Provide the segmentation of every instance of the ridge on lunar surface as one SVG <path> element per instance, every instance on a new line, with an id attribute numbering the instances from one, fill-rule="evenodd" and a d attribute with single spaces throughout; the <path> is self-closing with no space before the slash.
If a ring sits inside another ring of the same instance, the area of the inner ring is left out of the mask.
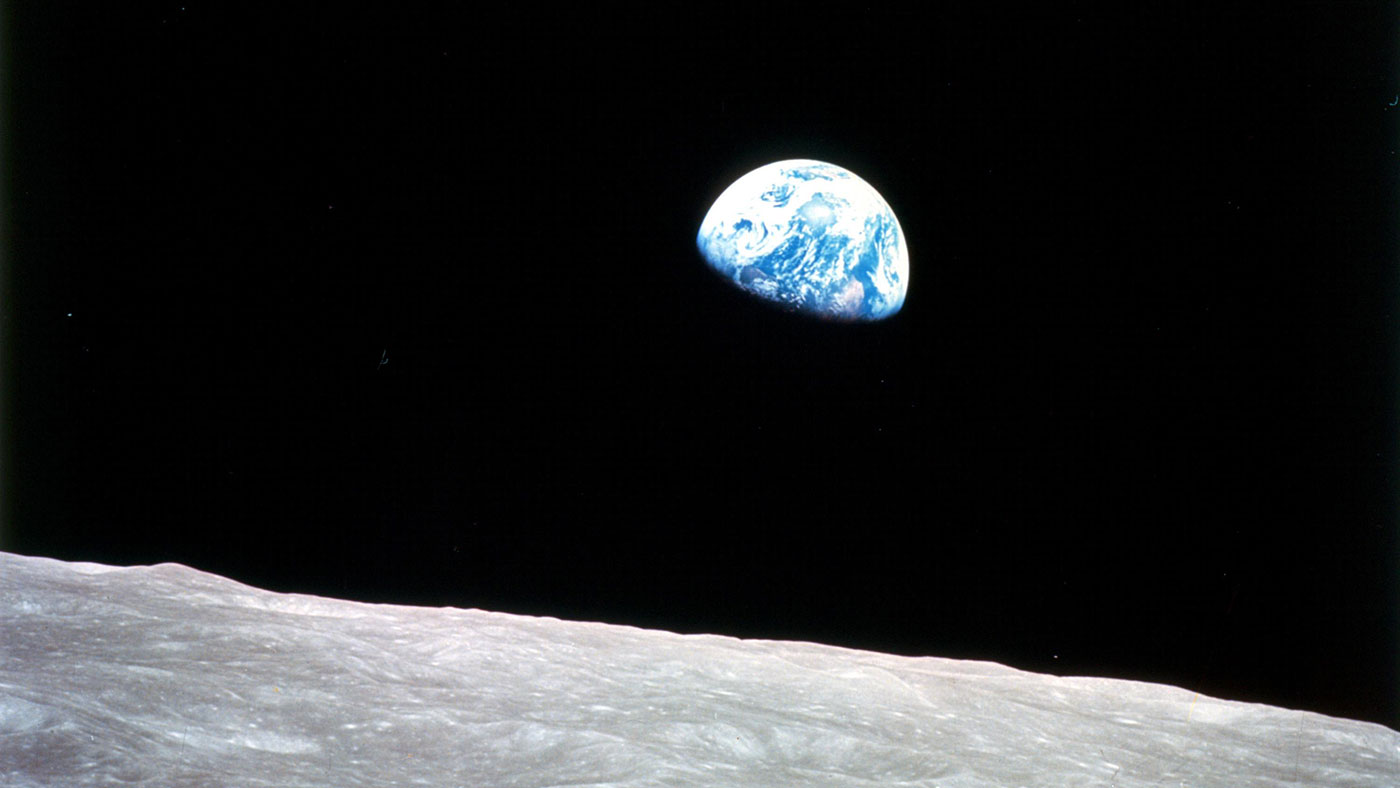
<path id="1" fill-rule="evenodd" d="M 264 591 L 179 565 L 121 568 L 0 553 L 0 783 L 7 786 L 188 785 L 291 786 L 783 786 L 1230 786 L 1400 786 L 1400 734 L 1380 725 L 1200 696 L 1176 687 L 1111 679 L 1038 675 L 987 662 L 905 657 L 797 642 L 744 640 L 470 610 L 368 604 Z"/>

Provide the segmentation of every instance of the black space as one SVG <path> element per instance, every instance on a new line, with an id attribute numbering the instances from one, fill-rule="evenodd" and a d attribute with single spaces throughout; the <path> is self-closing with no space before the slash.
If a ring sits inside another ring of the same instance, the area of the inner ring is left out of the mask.
<path id="1" fill-rule="evenodd" d="M 180 562 L 266 588 L 372 601 L 458 606 L 1002 662 L 1028 670 L 1169 682 L 1206 693 L 1400 725 L 1396 376 L 1397 20 L 1393 3 L 962 4 L 920 9 L 792 3 L 607 11 L 512 3 L 497 9 L 253 10 L 186 0 L 182 4 L 11 4 L 6 20 L 4 550 L 107 563 Z M 900 217 L 912 256 L 911 290 L 902 313 L 880 325 L 829 325 L 764 307 L 710 274 L 693 246 L 698 223 L 718 193 L 745 171 L 785 157 L 834 161 L 876 185 Z"/>

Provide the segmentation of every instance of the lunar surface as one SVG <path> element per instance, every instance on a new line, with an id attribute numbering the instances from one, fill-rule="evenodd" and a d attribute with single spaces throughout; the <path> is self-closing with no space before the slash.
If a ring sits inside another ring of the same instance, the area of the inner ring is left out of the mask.
<path id="1" fill-rule="evenodd" d="M 120 568 L 0 553 L 0 784 L 7 786 L 448 786 L 923 786 L 945 788 L 1044 786 L 1392 787 L 1400 784 L 1400 733 L 1378 725 L 1202 696 L 1181 688 L 1118 680 L 1037 675 L 986 662 L 904 657 L 797 642 L 743 640 L 469 610 L 376 605 L 267 592 L 178 565 Z"/>

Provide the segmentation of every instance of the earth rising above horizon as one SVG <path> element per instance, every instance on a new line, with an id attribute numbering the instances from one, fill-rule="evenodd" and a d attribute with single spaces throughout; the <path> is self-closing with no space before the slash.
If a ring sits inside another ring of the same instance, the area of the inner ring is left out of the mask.
<path id="1" fill-rule="evenodd" d="M 710 267 L 740 289 L 788 309 L 824 318 L 847 321 L 873 321 L 891 317 L 902 307 L 908 288 L 909 260 L 903 230 L 889 205 L 871 185 L 843 167 L 815 160 L 795 159 L 768 164 L 743 175 L 722 193 L 705 216 L 697 236 L 697 246 Z"/>

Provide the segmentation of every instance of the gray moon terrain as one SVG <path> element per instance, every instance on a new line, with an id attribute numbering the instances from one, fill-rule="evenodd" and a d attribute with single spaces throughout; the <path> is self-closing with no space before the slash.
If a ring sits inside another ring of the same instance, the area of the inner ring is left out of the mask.
<path id="1" fill-rule="evenodd" d="M 1184 688 L 1112 679 L 1034 674 L 987 662 L 905 657 L 798 642 L 745 640 L 471 610 L 378 605 L 264 591 L 179 565 L 122 568 L 0 553 L 0 785 L 31 786 L 558 786 L 1084 786 L 1377 788 L 1400 785 L 1400 734 L 1380 725 L 1198 695 Z"/>

